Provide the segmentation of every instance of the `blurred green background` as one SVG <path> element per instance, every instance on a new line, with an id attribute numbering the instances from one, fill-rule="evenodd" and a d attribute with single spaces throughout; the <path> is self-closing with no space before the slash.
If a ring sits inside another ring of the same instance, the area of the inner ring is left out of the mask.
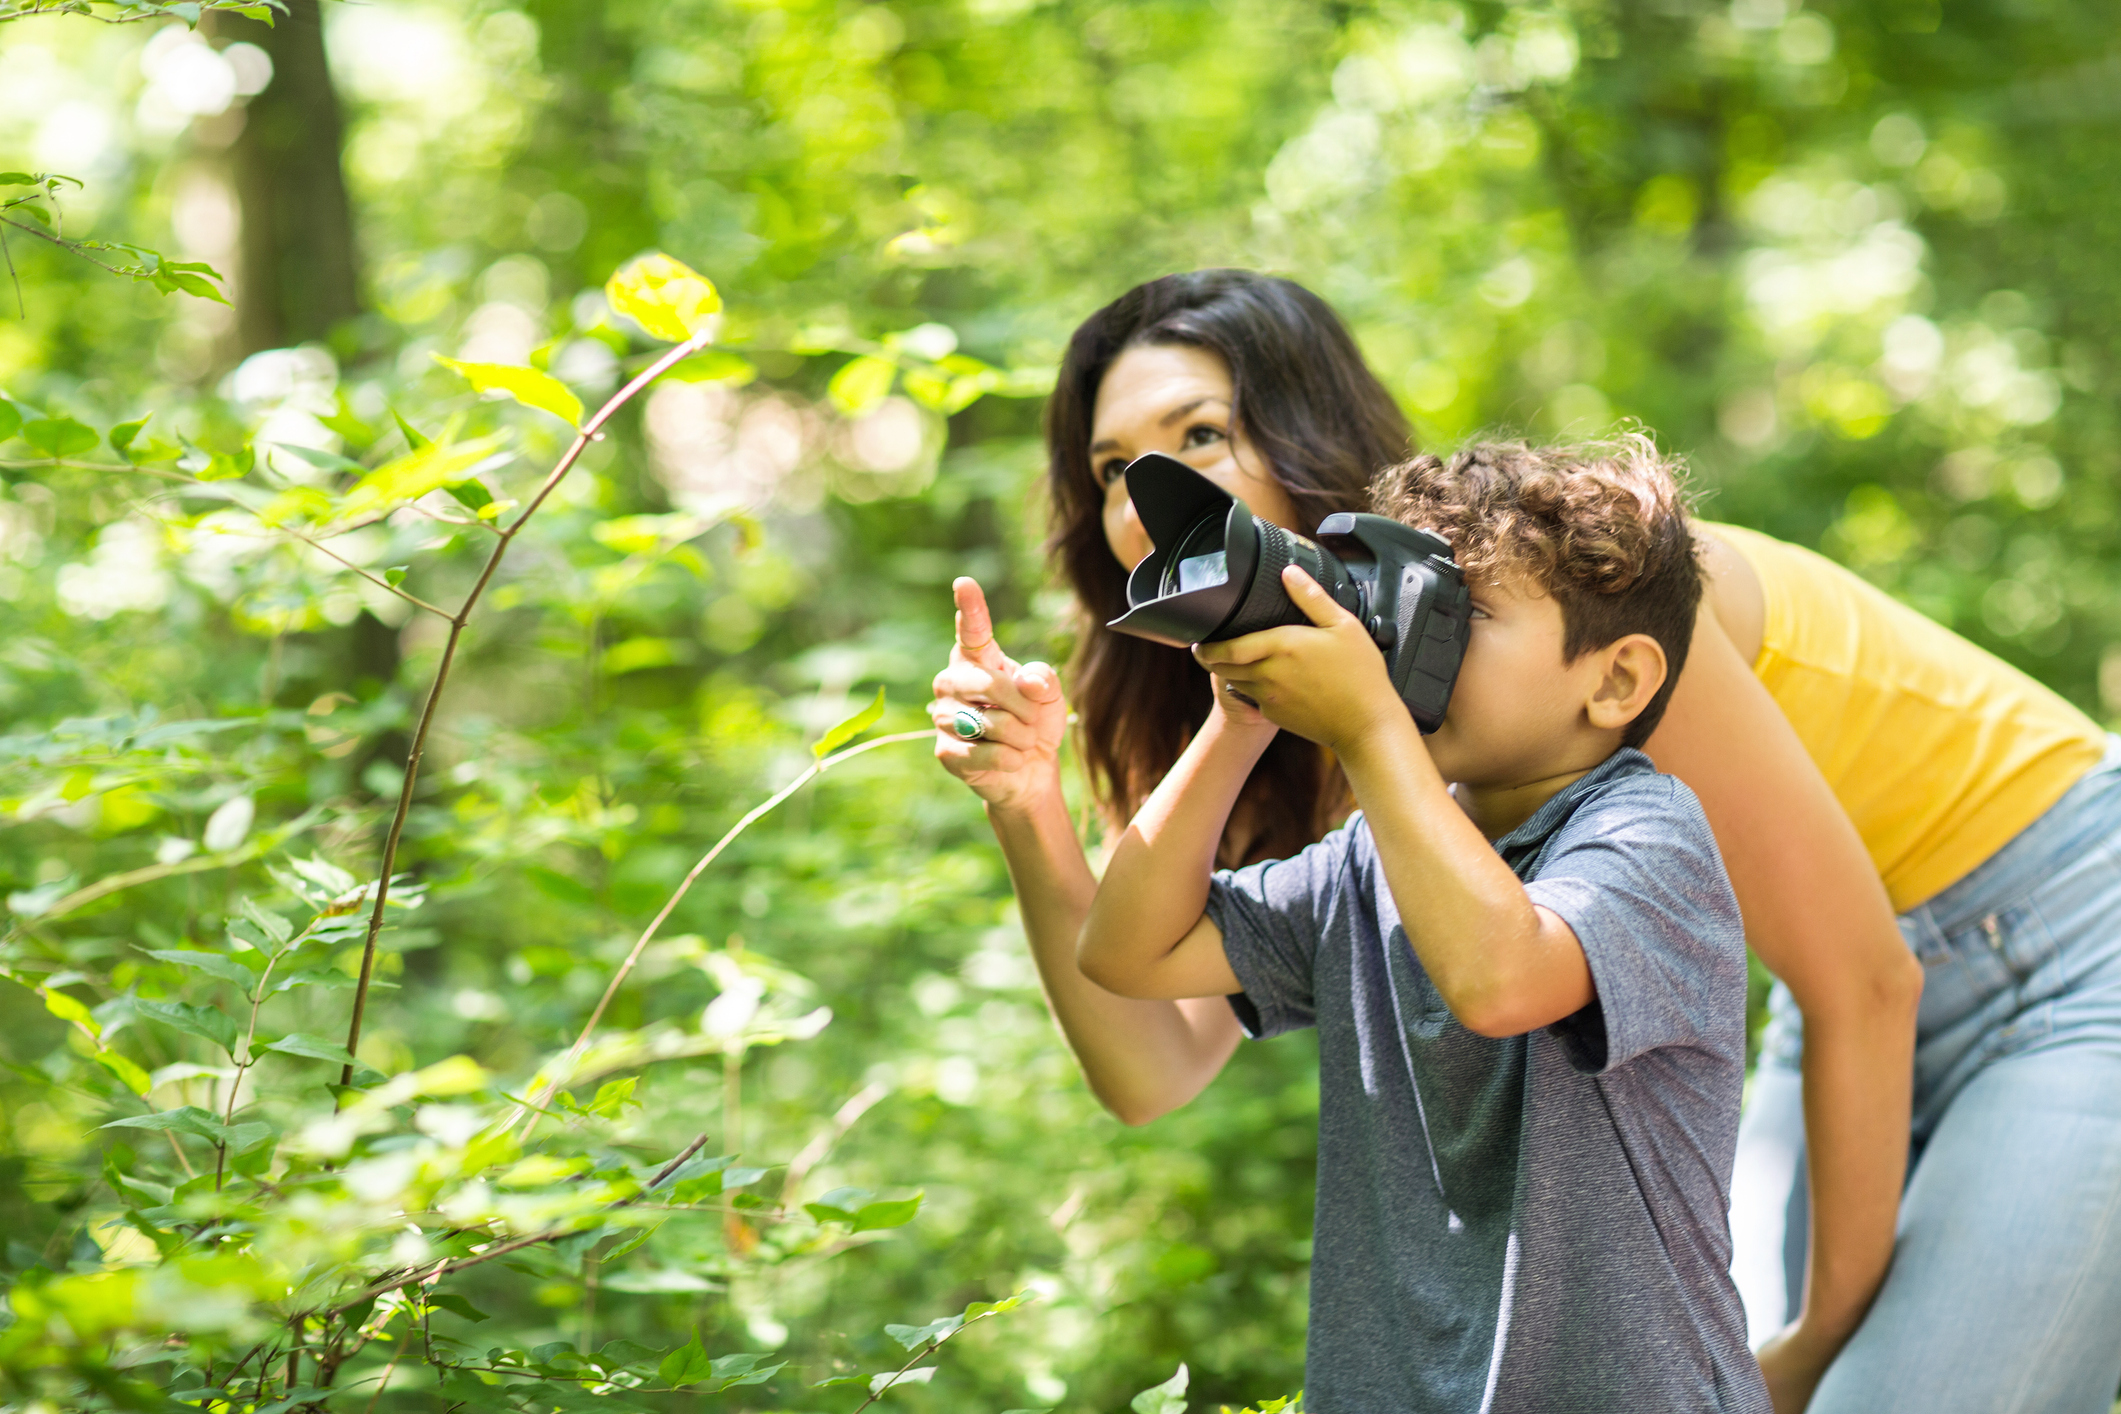
<path id="1" fill-rule="evenodd" d="M 403 447 L 395 422 L 515 426 L 525 456 L 487 480 L 520 497 L 563 444 L 549 420 L 472 401 L 430 354 L 545 367 L 595 403 L 636 363 L 599 290 L 621 261 L 662 248 L 713 278 L 728 304 L 721 361 L 629 408 L 510 558 L 443 707 L 402 860 L 430 901 L 389 934 L 361 1058 L 388 1072 L 464 1051 L 517 1078 L 572 1037 L 640 927 L 709 842 L 809 759 L 803 744 L 883 685 L 907 729 L 949 644 L 951 576 L 980 576 L 1017 657 L 1066 654 L 1070 606 L 1043 567 L 1038 390 L 1076 321 L 1144 277 L 1215 263 L 1286 273 L 1335 303 L 1431 448 L 1485 429 L 1587 434 L 1632 417 L 1689 457 L 1705 512 L 1816 546 L 2111 721 L 2121 709 L 2116 533 L 2121 37 L 2104 7 L 2051 0 L 1864 0 L 1521 4 L 1015 0 L 786 4 L 710 0 L 300 4 L 272 29 L 238 17 L 107 27 L 68 15 L 0 21 L 0 167 L 69 173 L 65 234 L 140 243 L 226 272 L 231 305 L 127 283 L 15 230 L 0 329 L 0 392 L 28 412 L 105 428 L 153 412 L 148 434 L 228 455 L 253 442 L 261 488 L 316 479 L 293 445 L 374 461 Z M 1300 1037 L 1248 1049 L 1202 1100 L 1143 1131 L 1123 1130 L 1092 1102 L 1041 1009 L 999 861 L 976 804 L 911 744 L 872 752 L 767 819 L 701 881 L 609 1020 L 687 1026 L 728 981 L 706 955 L 770 961 L 776 993 L 834 1013 L 815 1040 L 756 1050 L 742 1063 L 745 1153 L 783 1163 L 852 1095 L 874 1099 L 812 1182 L 924 1187 L 919 1221 L 830 1263 L 742 1264 L 707 1227 L 636 1275 L 487 1276 L 472 1289 L 514 1338 L 679 1340 L 697 1324 L 713 1349 L 780 1349 L 812 1372 L 875 1356 L 875 1329 L 1034 1284 L 1047 1299 L 953 1346 L 933 1384 L 889 1395 L 912 1409 L 1113 1409 L 1187 1360 L 1203 1404 L 1299 1387 L 1314 1144 L 1314 1054 Z M 94 449 L 53 458 L 18 438 L 0 450 L 0 884 L 13 896 L 4 962 L 83 1001 L 174 1103 L 204 1048 L 138 1024 L 137 998 L 174 995 L 137 953 L 212 935 L 240 892 L 270 893 L 263 861 L 155 878 L 47 924 L 38 909 L 92 880 L 184 859 L 227 801 L 253 800 L 258 835 L 318 809 L 299 844 L 360 873 L 372 860 L 440 634 L 340 566 Z M 30 989 L 0 982 L 0 1217 L 10 1264 L 117 1261 L 96 1176 L 110 1086 Z M 408 511 L 337 548 L 431 598 L 463 591 L 480 546 Z M 718 1060 L 647 1066 L 625 1138 L 661 1153 L 730 1119 Z M 876 346 L 1010 371 L 970 405 L 918 380 L 831 396 L 850 349 Z M 98 766 L 81 755 L 147 712 L 235 724 Z M 789 1382 L 726 1395 L 724 1408 L 851 1408 Z M 343 1030 L 343 991 L 284 1023 Z M 410 1373 L 382 1407 L 443 1407 Z"/>

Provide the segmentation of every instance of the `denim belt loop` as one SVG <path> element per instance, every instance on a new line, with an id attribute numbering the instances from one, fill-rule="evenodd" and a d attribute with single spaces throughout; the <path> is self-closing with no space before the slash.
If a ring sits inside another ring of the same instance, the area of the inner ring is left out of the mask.
<path id="1" fill-rule="evenodd" d="M 1899 915 L 1898 920 L 1903 939 L 1915 957 L 1927 967 L 1936 966 L 1950 959 L 1951 949 L 1945 934 L 1927 902 Z"/>

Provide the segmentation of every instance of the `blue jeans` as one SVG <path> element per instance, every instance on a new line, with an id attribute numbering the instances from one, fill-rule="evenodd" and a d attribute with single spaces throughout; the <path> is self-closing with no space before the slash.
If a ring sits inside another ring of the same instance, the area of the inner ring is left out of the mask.
<path id="1" fill-rule="evenodd" d="M 2121 1384 L 2121 739 L 2113 740 L 2105 760 L 2027 829 L 1961 881 L 1899 919 L 1904 938 L 1926 967 L 1915 1062 L 1911 1164 L 1890 1271 L 1873 1307 L 1820 1386 L 1809 1414 L 2108 1414 Z M 1806 1251 L 1799 1015 L 1780 984 L 1742 1127 L 1733 1193 L 1734 1269 L 1756 1343 L 1797 1309 Z"/>

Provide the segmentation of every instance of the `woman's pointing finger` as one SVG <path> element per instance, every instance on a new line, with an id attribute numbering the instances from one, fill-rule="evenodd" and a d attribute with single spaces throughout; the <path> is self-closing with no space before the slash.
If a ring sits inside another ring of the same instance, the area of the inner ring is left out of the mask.
<path id="1" fill-rule="evenodd" d="M 994 640 L 991 616 L 980 585 L 971 577 L 958 577 L 952 585 L 956 606 L 956 638 L 959 652 L 966 659 L 999 671 L 1004 669 L 1005 657 Z"/>

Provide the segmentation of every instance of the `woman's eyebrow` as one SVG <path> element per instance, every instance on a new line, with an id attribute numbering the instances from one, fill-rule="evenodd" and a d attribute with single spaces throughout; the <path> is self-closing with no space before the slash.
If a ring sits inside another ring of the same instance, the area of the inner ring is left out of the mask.
<path id="1" fill-rule="evenodd" d="M 1205 404 L 1212 402 L 1226 402 L 1226 400 L 1212 394 L 1203 396 L 1178 406 L 1163 416 L 1157 424 L 1161 427 L 1166 427 L 1187 416 Z"/>
<path id="2" fill-rule="evenodd" d="M 1207 403 L 1228 401 L 1218 395 L 1209 394 L 1179 405 L 1162 416 L 1156 424 L 1160 427 L 1167 427 L 1194 412 Z M 1088 450 L 1091 456 L 1118 449 L 1119 443 L 1117 438 L 1105 438 L 1092 443 Z"/>

